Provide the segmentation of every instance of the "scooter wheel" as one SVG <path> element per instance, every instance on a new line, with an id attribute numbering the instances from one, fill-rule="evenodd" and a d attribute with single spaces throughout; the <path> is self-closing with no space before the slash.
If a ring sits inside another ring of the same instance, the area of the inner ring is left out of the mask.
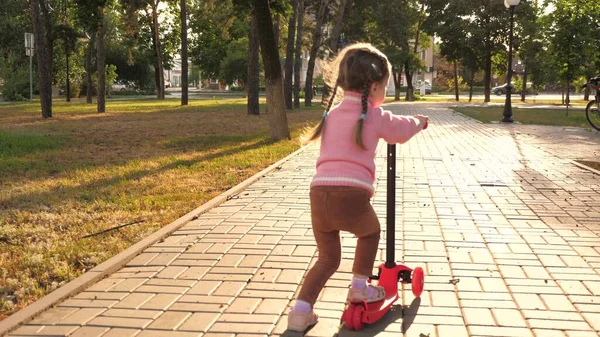
<path id="1" fill-rule="evenodd" d="M 347 329 L 352 330 L 354 330 L 354 314 L 357 307 L 355 304 L 350 304 L 348 308 L 345 311 L 342 316 L 342 319 Z"/>
<path id="2" fill-rule="evenodd" d="M 363 314 L 365 310 L 364 306 L 360 305 L 357 305 L 353 313 L 353 316 L 354 330 L 358 331 L 362 329 L 364 325 L 362 319 Z"/>
<path id="3" fill-rule="evenodd" d="M 421 295 L 424 287 L 424 273 L 422 267 L 418 267 L 414 269 L 412 276 L 412 291 L 415 296 L 418 297 Z"/>

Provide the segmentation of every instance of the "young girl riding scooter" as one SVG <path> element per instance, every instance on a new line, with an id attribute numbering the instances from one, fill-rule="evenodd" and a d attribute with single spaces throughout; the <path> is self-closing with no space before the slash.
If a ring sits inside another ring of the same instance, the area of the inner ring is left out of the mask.
<path id="1" fill-rule="evenodd" d="M 327 108 L 320 123 L 308 139 L 312 141 L 321 138 L 320 154 L 316 166 L 316 174 L 311 182 L 310 198 L 312 225 L 318 251 L 318 260 L 307 274 L 297 300 L 288 317 L 288 330 L 303 332 L 319 320 L 312 308 L 325 284 L 338 268 L 341 260 L 340 230 L 350 232 L 358 238 L 353 267 L 353 276 L 347 300 L 352 303 L 363 302 L 370 303 L 380 301 L 386 297 L 383 287 L 369 284 L 367 279 L 372 273 L 380 236 L 379 220 L 370 203 L 374 191 L 373 184 L 375 180 L 375 154 L 379 140 L 383 139 L 389 143 L 404 143 L 423 129 L 428 124 L 428 117 L 422 115 L 410 116 L 396 116 L 380 107 L 386 97 L 386 88 L 391 72 L 391 66 L 385 55 L 370 44 L 360 43 L 344 48 L 331 65 L 337 71 L 331 84 L 334 88 Z M 332 108 L 335 96 L 343 90 L 343 101 Z"/>

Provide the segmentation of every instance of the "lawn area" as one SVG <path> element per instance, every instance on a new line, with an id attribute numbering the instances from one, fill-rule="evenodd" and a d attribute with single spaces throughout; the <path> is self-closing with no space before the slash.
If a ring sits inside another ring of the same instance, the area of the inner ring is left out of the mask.
<path id="1" fill-rule="evenodd" d="M 268 139 L 268 116 L 247 116 L 245 99 L 193 100 L 188 107 L 180 107 L 178 100 L 113 101 L 107 103 L 107 113 L 98 115 L 94 104 L 54 102 L 53 119 L 42 121 L 38 103 L 0 105 L 0 235 L 0 320 L 57 288 L 240 182 L 299 148 L 298 137 L 307 125 L 313 125 L 320 120 L 322 108 L 318 106 L 287 114 L 294 140 L 270 143 Z M 83 237 L 118 225 L 140 221 L 140 223 L 90 238 Z"/>
<path id="2" fill-rule="evenodd" d="M 521 102 L 519 98 L 515 96 L 513 99 L 513 107 L 519 104 L 538 104 L 549 105 L 559 107 L 564 107 L 559 100 L 538 99 L 537 96 L 528 96 L 526 102 Z M 443 96 L 435 93 L 432 95 L 420 96 L 420 99 L 415 102 L 457 103 L 453 96 Z M 484 103 L 484 99 L 474 99 L 470 102 L 469 102 L 468 95 L 461 94 L 458 102 L 469 103 Z M 571 106 L 585 107 L 589 101 L 575 99 L 571 98 Z M 491 103 L 499 103 L 503 104 L 505 102 L 505 98 L 500 96 L 492 95 L 491 98 Z M 388 103 L 396 102 L 393 96 L 387 95 L 385 102 Z M 404 102 L 404 94 L 402 94 L 400 101 Z"/>
<path id="3" fill-rule="evenodd" d="M 528 108 L 522 109 L 513 107 L 513 120 L 525 124 L 581 127 L 591 129 L 591 127 L 586 118 L 584 110 L 569 110 L 569 116 L 566 116 L 566 109 L 540 109 Z M 497 122 L 503 119 L 503 107 L 455 107 L 454 110 L 463 114 L 471 117 L 485 123 Z"/>

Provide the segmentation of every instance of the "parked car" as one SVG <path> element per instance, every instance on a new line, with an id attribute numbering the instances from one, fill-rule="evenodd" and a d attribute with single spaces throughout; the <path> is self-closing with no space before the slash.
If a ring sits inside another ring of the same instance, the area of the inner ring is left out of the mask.
<path id="1" fill-rule="evenodd" d="M 417 87 L 417 91 L 421 92 L 420 91 L 423 86 L 425 90 L 425 94 L 428 95 L 432 94 L 432 87 L 429 81 L 430 80 L 424 80 L 424 81 L 421 85 Z"/>
<path id="2" fill-rule="evenodd" d="M 135 89 L 134 85 L 126 81 L 118 81 L 114 83 L 110 86 L 111 93 L 112 92 L 122 92 L 135 91 Z"/>
<path id="3" fill-rule="evenodd" d="M 111 91 L 114 92 L 125 92 L 129 89 L 127 89 L 127 85 L 123 84 L 115 83 L 111 85 Z"/>
<path id="4" fill-rule="evenodd" d="M 501 96 L 502 95 L 506 95 L 507 89 L 507 85 L 506 83 L 500 86 L 494 87 L 491 89 L 491 93 Z M 530 82 L 527 83 L 526 95 L 536 95 L 539 93 L 533 88 L 533 84 Z M 514 83 L 511 83 L 512 89 L 512 93 L 515 94 L 521 94 L 521 89 L 523 88 L 516 88 L 514 87 Z"/>
<path id="5" fill-rule="evenodd" d="M 165 88 L 170 88 L 172 86 L 170 80 L 165 80 L 164 82 Z"/>

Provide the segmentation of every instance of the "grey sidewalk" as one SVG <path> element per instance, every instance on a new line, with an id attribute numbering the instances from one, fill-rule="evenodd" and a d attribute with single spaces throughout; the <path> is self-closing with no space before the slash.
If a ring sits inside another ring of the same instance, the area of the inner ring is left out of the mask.
<path id="1" fill-rule="evenodd" d="M 552 150 L 518 131 L 520 126 L 486 126 L 437 105 L 391 105 L 393 111 L 431 115 L 432 126 L 405 145 L 399 146 L 397 184 L 397 258 L 411 267 L 423 266 L 426 274 L 425 290 L 420 300 L 415 300 L 409 286 L 402 290 L 402 299 L 383 321 L 360 332 L 338 329 L 349 279 L 355 240 L 351 235 L 343 235 L 343 260 L 340 270 L 327 285 L 316 307 L 322 320 L 307 336 L 440 336 L 556 336 L 577 337 L 598 336 L 600 329 L 600 177 L 552 154 Z M 317 153 L 316 147 L 310 147 L 230 200 L 188 223 L 165 240 L 150 247 L 121 270 L 14 331 L 10 336 L 137 337 L 160 336 L 251 337 L 280 335 L 285 333 L 288 307 L 298 290 L 300 281 L 317 254 L 310 227 L 308 192 Z M 378 179 L 374 205 L 385 226 L 385 145 L 382 141 L 377 157 Z M 385 243 L 382 239 L 380 258 L 384 257 Z"/>

